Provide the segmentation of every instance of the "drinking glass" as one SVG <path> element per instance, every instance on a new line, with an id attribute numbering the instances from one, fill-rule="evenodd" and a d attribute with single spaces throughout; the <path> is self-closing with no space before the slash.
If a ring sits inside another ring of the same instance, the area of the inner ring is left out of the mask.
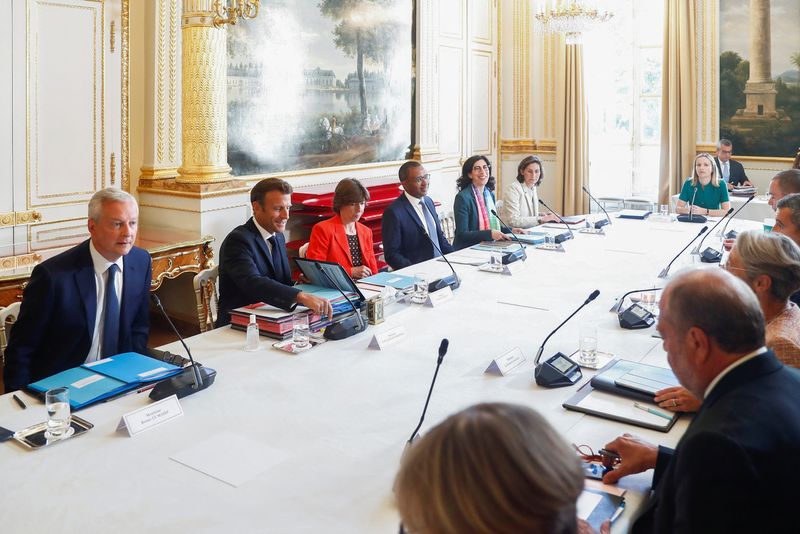
<path id="1" fill-rule="evenodd" d="M 544 244 L 545 248 L 554 248 L 555 244 L 555 241 L 553 236 L 549 234 L 546 234 L 544 240 L 545 238 Z"/>
<path id="2" fill-rule="evenodd" d="M 665 204 L 661 204 L 663 205 L 660 205 L 660 210 L 659 212 L 661 216 L 665 218 L 669 216 L 669 205 Z"/>
<path id="3" fill-rule="evenodd" d="M 307 313 L 298 313 L 293 316 L 293 333 L 292 338 L 293 344 L 296 349 L 303 349 L 309 346 L 310 339 L 309 318 Z"/>
<path id="4" fill-rule="evenodd" d="M 48 390 L 45 394 L 45 403 L 48 416 L 45 436 L 48 440 L 55 439 L 61 439 L 69 436 L 72 430 L 71 425 L 71 414 L 69 400 L 69 390 L 66 386 Z"/>
<path id="5" fill-rule="evenodd" d="M 412 298 L 412 302 L 418 304 L 424 304 L 427 299 L 428 293 L 428 284 L 427 275 L 424 273 L 414 273 L 414 292 Z"/>
<path id="6" fill-rule="evenodd" d="M 591 324 L 581 324 L 579 331 L 579 354 L 578 363 L 588 366 L 596 365 L 598 360 L 597 353 L 597 327 Z"/>

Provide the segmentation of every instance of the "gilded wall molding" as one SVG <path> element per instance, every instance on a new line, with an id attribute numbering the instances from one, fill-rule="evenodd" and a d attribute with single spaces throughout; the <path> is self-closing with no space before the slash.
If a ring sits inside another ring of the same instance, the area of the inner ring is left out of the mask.
<path id="1" fill-rule="evenodd" d="M 557 149 L 557 142 L 553 140 L 522 139 L 504 140 L 501 139 L 499 149 L 501 155 L 514 154 L 555 154 Z"/>
<path id="2" fill-rule="evenodd" d="M 417 19 L 415 26 L 418 40 L 415 44 L 414 63 L 412 67 L 416 75 L 416 121 L 415 144 L 412 148 L 412 156 L 416 157 L 439 153 L 438 119 L 439 113 L 439 84 L 438 80 L 439 64 L 439 41 L 438 37 L 440 5 L 432 0 L 416 0 Z"/>

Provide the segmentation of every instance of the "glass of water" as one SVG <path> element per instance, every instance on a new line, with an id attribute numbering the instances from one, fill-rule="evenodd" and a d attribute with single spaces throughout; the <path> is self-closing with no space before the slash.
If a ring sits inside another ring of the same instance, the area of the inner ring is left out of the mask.
<path id="1" fill-rule="evenodd" d="M 304 349 L 309 346 L 310 340 L 309 317 L 307 313 L 296 313 L 293 317 L 293 333 L 292 338 L 293 344 L 296 349 Z"/>
<path id="2" fill-rule="evenodd" d="M 660 205 L 660 209 L 659 213 L 663 218 L 667 218 L 669 215 L 669 205 L 665 204 L 661 204 L 663 205 Z"/>
<path id="3" fill-rule="evenodd" d="M 598 358 L 596 353 L 597 351 L 597 327 L 591 324 L 581 324 L 579 332 L 579 354 L 578 363 L 587 366 L 593 366 L 597 364 Z"/>
<path id="4" fill-rule="evenodd" d="M 414 273 L 414 292 L 412 298 L 412 302 L 418 304 L 424 304 L 428 296 L 428 281 L 426 273 Z"/>
<path id="5" fill-rule="evenodd" d="M 72 434 L 71 421 L 71 413 L 69 401 L 69 389 L 66 387 L 59 387 L 47 391 L 45 395 L 45 403 L 48 416 L 45 437 L 49 440 L 55 440 L 65 438 Z"/>
<path id="6" fill-rule="evenodd" d="M 555 244 L 555 241 L 553 236 L 549 234 L 546 234 L 545 237 L 544 246 L 547 248 L 554 248 Z"/>

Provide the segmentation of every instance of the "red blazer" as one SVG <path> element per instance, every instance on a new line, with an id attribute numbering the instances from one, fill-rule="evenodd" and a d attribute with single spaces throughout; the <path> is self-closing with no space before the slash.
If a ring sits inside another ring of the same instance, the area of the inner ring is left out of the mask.
<path id="1" fill-rule="evenodd" d="M 352 273 L 353 265 L 349 245 L 340 216 L 336 214 L 330 219 L 320 222 L 313 226 L 310 238 L 309 246 L 306 253 L 306 258 L 338 263 L 343 266 L 348 274 Z M 377 263 L 373 250 L 373 238 L 371 229 L 360 223 L 356 222 L 356 230 L 359 242 L 363 264 L 369 268 L 373 274 L 378 272 Z"/>

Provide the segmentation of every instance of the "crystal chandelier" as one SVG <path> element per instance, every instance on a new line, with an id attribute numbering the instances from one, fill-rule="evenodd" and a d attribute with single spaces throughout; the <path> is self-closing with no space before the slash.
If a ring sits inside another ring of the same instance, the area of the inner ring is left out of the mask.
<path id="1" fill-rule="evenodd" d="M 582 34 L 593 29 L 599 24 L 607 21 L 613 17 L 613 13 L 586 6 L 587 2 L 579 0 L 568 0 L 561 2 L 556 7 L 550 8 L 544 7 L 535 17 L 547 33 L 565 34 L 566 44 L 581 44 Z"/>

